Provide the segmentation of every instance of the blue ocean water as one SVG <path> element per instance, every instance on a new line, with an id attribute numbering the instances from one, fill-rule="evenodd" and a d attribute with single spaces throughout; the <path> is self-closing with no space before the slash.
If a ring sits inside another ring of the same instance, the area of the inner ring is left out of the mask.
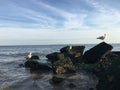
<path id="1" fill-rule="evenodd" d="M 84 90 L 88 90 L 88 86 L 90 87 L 94 87 L 96 82 L 97 82 L 96 78 L 92 75 L 91 74 L 87 74 L 84 72 L 82 72 L 78 74 L 72 76 L 61 85 L 55 86 L 50 83 L 50 79 L 52 78 L 52 74 L 31 74 L 26 68 L 22 67 L 19 66 L 19 65 L 24 63 L 26 60 L 25 58 L 29 52 L 33 52 L 32 53 L 39 56 L 40 58 L 40 62 L 44 63 L 48 62 L 47 61 L 46 55 L 55 52 L 59 52 L 60 48 L 61 48 L 68 45 L 28 45 L 22 46 L 22 45 L 20 46 L 0 46 L 0 90 L 69 90 L 68 85 L 71 81 L 75 83 L 79 86 L 77 89 Z M 120 44 L 111 44 L 113 47 L 113 51 L 120 51 Z M 94 44 L 85 44 L 85 51 L 96 45 Z M 39 79 L 36 79 L 37 78 Z"/>

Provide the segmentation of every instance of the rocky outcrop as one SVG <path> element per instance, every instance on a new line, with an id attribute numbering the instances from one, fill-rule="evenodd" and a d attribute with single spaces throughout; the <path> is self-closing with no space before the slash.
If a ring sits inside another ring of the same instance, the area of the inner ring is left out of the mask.
<path id="1" fill-rule="evenodd" d="M 120 85 L 119 87 L 120 83 L 120 76 L 119 78 L 120 74 L 120 58 L 119 51 L 117 51 L 113 52 L 115 51 L 111 52 L 108 54 L 107 54 L 105 58 L 109 61 L 109 63 L 103 62 L 100 61 L 100 62 L 92 64 L 80 63 L 79 66 L 79 70 L 84 70 L 90 72 L 91 72 L 96 75 L 99 79 L 99 81 L 96 87 L 97 90 L 120 90 Z"/>
<path id="2" fill-rule="evenodd" d="M 64 58 L 64 54 L 59 52 L 55 52 L 47 55 L 46 56 L 51 63 L 57 62 L 56 61 Z"/>
<path id="3" fill-rule="evenodd" d="M 99 82 L 97 86 L 96 85 L 97 90 L 120 90 L 120 55 L 120 51 L 111 51 L 113 47 L 111 45 L 104 42 L 101 43 L 95 46 L 89 50 L 87 51 L 83 54 L 84 48 L 86 47 L 82 46 L 67 46 L 60 49 L 60 52 L 57 52 L 49 54 L 46 56 L 51 63 L 52 64 L 52 68 L 45 64 L 43 64 L 35 60 L 29 60 L 25 62 L 25 67 L 34 70 L 40 70 L 44 72 L 45 71 L 49 71 L 51 70 L 58 75 L 61 75 L 65 73 L 72 73 L 80 70 L 84 70 L 94 74 L 99 78 Z M 66 77 L 53 77 L 52 79 L 52 83 L 57 84 L 57 83 L 61 83 Z M 74 89 L 77 86 L 72 83 L 71 83 L 67 86 Z M 90 90 L 93 90 L 91 87 Z"/>
<path id="4" fill-rule="evenodd" d="M 54 62 L 52 66 L 53 66 L 53 69 L 54 73 L 58 74 L 69 73 L 76 72 L 76 68 L 73 64 L 72 60 L 68 57 L 64 57 L 64 59 L 61 59 L 55 62 Z"/>
<path id="5" fill-rule="evenodd" d="M 60 49 L 61 54 L 62 53 L 67 53 L 68 55 L 72 55 L 74 57 L 78 57 L 82 55 L 85 48 L 85 46 L 67 46 Z"/>
<path id="6" fill-rule="evenodd" d="M 52 66 L 54 73 L 59 74 L 67 73 L 71 72 L 75 72 L 76 70 L 76 66 L 75 65 L 79 63 L 83 54 L 84 48 L 86 47 L 82 46 L 67 46 L 62 48 L 61 47 L 60 52 L 57 52 L 49 54 L 45 57 L 47 57 L 50 62 L 51 60 Z"/>
<path id="7" fill-rule="evenodd" d="M 101 61 L 103 57 L 104 59 L 106 55 L 111 51 L 113 47 L 110 45 L 104 42 L 103 42 L 99 44 L 89 50 L 85 52 L 83 58 L 85 63 L 96 63 L 100 61 L 100 59 Z"/>
<path id="8" fill-rule="evenodd" d="M 39 60 L 39 56 L 35 55 L 32 55 L 31 58 L 28 58 L 27 56 L 26 60 Z"/>
<path id="9" fill-rule="evenodd" d="M 52 70 L 51 67 L 50 67 L 47 65 L 34 60 L 29 60 L 25 62 L 25 66 L 26 68 L 30 68 L 32 70 L 37 70 L 44 71 L 48 71 Z"/>
<path id="10" fill-rule="evenodd" d="M 96 74 L 99 79 L 99 82 L 97 86 L 97 90 L 120 90 L 120 85 L 119 87 L 120 83 L 120 56 L 113 56 L 115 57 L 111 56 L 110 58 L 111 62 L 112 63 L 108 66 L 104 68 L 101 68 L 101 71 L 97 73 Z"/>
<path id="11" fill-rule="evenodd" d="M 110 45 L 104 42 L 102 42 L 91 49 L 85 52 L 84 57 L 83 55 L 82 61 L 85 63 L 79 63 L 78 68 L 78 70 L 84 70 L 90 72 L 91 72 L 96 75 L 99 79 L 99 82 L 97 86 L 96 85 L 97 90 L 120 90 L 120 86 L 119 88 L 120 82 L 120 76 L 119 78 L 120 74 L 120 52 L 118 51 L 112 51 L 111 53 L 111 51 L 113 47 Z M 61 61 L 54 63 L 57 65 L 55 65 L 60 71 L 57 72 L 61 73 L 59 72 L 64 72 L 68 71 L 64 69 L 64 64 L 62 64 L 62 61 Z M 69 65 L 74 66 L 73 61 L 71 64 L 70 61 L 71 63 L 71 58 L 68 59 L 70 60 L 66 60 L 68 64 Z M 59 82 L 63 81 L 63 79 L 59 79 L 55 78 L 54 81 L 59 83 Z M 61 52 L 65 51 L 67 50 L 64 50 Z M 67 66 L 66 64 L 65 66 Z"/>

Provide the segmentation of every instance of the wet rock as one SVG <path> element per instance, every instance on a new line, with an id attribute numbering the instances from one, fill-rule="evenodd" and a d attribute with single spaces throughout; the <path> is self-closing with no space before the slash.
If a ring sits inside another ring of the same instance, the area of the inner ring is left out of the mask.
<path id="1" fill-rule="evenodd" d="M 120 76 L 119 78 L 120 74 L 120 57 L 119 55 L 117 56 L 113 54 L 115 53 L 111 53 L 111 54 L 107 56 L 107 60 L 108 58 L 111 63 L 109 64 L 108 62 L 107 64 L 102 62 L 92 64 L 88 64 L 84 63 L 79 65 L 79 69 L 82 70 L 88 71 L 93 73 L 94 74 L 99 78 L 99 82 L 96 88 L 98 89 L 96 90 L 120 90 L 120 86 L 119 88 L 120 82 Z"/>
<path id="2" fill-rule="evenodd" d="M 53 63 L 53 69 L 54 73 L 59 74 L 67 73 L 71 73 L 76 72 L 76 68 L 73 64 L 70 58 L 68 57 L 65 58 L 60 60 L 59 60 Z"/>
<path id="3" fill-rule="evenodd" d="M 119 87 L 120 83 L 120 56 L 118 56 L 115 58 L 110 57 L 112 58 L 111 61 L 111 65 L 108 66 L 110 67 L 103 68 L 105 69 L 100 72 L 96 73 L 97 77 L 99 77 L 99 82 L 97 86 L 97 90 L 120 90 L 120 85 Z"/>
<path id="4" fill-rule="evenodd" d="M 26 68 L 30 68 L 31 70 L 35 70 L 48 71 L 52 70 L 48 65 L 41 63 L 37 61 L 31 60 L 29 60 L 25 62 L 25 66 Z"/>
<path id="5" fill-rule="evenodd" d="M 75 65 L 79 63 L 83 54 L 83 53 L 85 46 L 67 46 L 62 48 L 61 47 L 60 52 L 55 52 L 47 55 L 46 57 L 47 57 L 49 61 L 51 61 L 52 64 L 57 61 L 59 60 L 63 60 L 67 58 L 70 58 L 73 63 L 74 65 L 75 63 Z"/>
<path id="6" fill-rule="evenodd" d="M 103 58 L 111 51 L 113 47 L 110 45 L 104 42 L 103 42 L 99 44 L 89 50 L 84 53 L 83 58 L 85 63 L 96 63 L 100 61 L 101 59 L 102 58 Z"/>
<path id="7" fill-rule="evenodd" d="M 35 55 L 34 55 L 30 58 L 33 59 L 39 59 L 39 56 Z"/>
<path id="8" fill-rule="evenodd" d="M 75 57 L 79 57 L 82 56 L 83 52 L 85 48 L 85 46 L 67 46 L 60 49 L 61 54 L 62 53 L 66 53 L 71 55 Z"/>
<path id="9" fill-rule="evenodd" d="M 49 54 L 45 57 L 49 58 L 47 59 L 51 61 L 52 65 L 52 66 L 54 73 L 59 74 L 65 73 L 76 72 L 76 68 L 75 65 L 79 63 L 83 54 L 83 53 L 85 46 L 67 46 L 62 48 L 61 47 L 60 52 L 56 52 Z"/>
<path id="10" fill-rule="evenodd" d="M 26 60 L 39 60 L 39 56 L 35 55 L 32 55 L 31 58 L 27 59 L 29 58 L 27 56 Z"/>
<path id="11" fill-rule="evenodd" d="M 45 57 L 47 57 L 50 62 L 51 60 L 51 63 L 53 63 L 57 61 L 58 60 L 64 59 L 64 54 L 62 53 L 55 52 L 50 54 L 49 54 Z"/>
<path id="12" fill-rule="evenodd" d="M 91 90 L 95 90 L 92 88 L 88 89 Z"/>

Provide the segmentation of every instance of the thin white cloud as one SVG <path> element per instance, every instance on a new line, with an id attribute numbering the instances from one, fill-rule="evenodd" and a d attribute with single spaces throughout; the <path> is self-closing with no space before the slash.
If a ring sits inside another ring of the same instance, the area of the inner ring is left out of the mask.
<path id="1" fill-rule="evenodd" d="M 67 29 L 77 28 L 75 29 L 79 28 L 80 29 L 83 28 L 81 29 L 85 28 L 84 29 L 88 27 L 89 26 L 85 26 L 84 23 L 84 19 L 86 16 L 86 14 L 84 13 L 79 14 L 81 13 L 78 14 L 77 12 L 75 13 L 71 13 L 62 9 L 54 7 L 55 6 L 51 6 L 45 3 L 41 2 L 37 3 L 39 2 L 35 3 L 39 5 L 41 6 L 41 5 L 46 8 L 47 8 L 53 13 L 59 14 L 59 15 L 65 19 L 63 22 L 60 23 L 63 23 L 63 27 L 61 25 L 62 28 Z M 57 22 L 59 22 L 58 20 Z"/>
<path id="2" fill-rule="evenodd" d="M 33 3 L 37 5 L 40 9 L 40 7 L 44 8 L 50 12 L 53 17 L 48 14 L 50 13 L 46 13 L 32 9 L 33 8 L 23 7 L 21 6 L 13 3 L 11 4 L 13 11 L 12 9 L 12 14 L 9 14 L 13 16 L 14 17 L 10 17 L 4 16 L 8 19 L 10 18 L 14 20 L 15 21 L 10 20 L 2 22 L 0 20 L 0 41 L 7 41 L 2 44 L 60 44 L 67 43 L 71 44 L 74 43 L 78 44 L 83 43 L 91 43 L 100 42 L 100 41 L 96 39 L 96 37 L 105 33 L 109 34 L 108 35 L 107 41 L 110 42 L 120 42 L 119 37 L 120 29 L 119 31 L 120 25 L 119 27 L 120 19 L 120 12 L 118 9 L 114 9 L 111 7 L 105 6 L 102 4 L 100 4 L 94 0 L 87 0 L 87 2 L 95 8 L 95 11 L 90 11 L 85 12 L 85 11 L 80 13 L 76 12 L 72 13 L 63 9 L 59 7 L 60 8 L 41 2 L 42 1 L 36 2 L 33 1 Z M 32 20 L 30 21 L 33 23 L 25 22 L 20 22 L 15 20 L 14 16 L 20 17 L 24 17 L 22 19 Z M 63 18 L 63 20 L 60 20 L 56 18 L 54 18 L 54 16 Z M 59 28 L 58 29 L 56 25 L 58 25 L 59 26 L 59 24 L 61 24 Z M 8 41 L 9 43 L 6 42 Z"/>
<path id="3" fill-rule="evenodd" d="M 116 10 L 118 9 L 113 9 L 113 8 L 109 6 L 109 8 L 107 5 L 99 3 L 99 1 L 92 0 L 88 0 L 91 4 L 92 5 L 96 8 L 97 11 L 92 14 L 91 15 L 90 17 L 89 15 L 86 21 L 88 21 L 89 24 L 91 21 L 91 24 L 95 25 L 99 28 L 97 29 L 101 28 L 106 29 L 109 27 L 114 27 L 115 25 L 116 24 L 120 22 L 120 11 Z"/>

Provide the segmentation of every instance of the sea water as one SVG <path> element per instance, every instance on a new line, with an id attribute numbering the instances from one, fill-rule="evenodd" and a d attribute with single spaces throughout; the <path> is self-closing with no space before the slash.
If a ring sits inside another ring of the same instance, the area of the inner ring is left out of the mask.
<path id="1" fill-rule="evenodd" d="M 20 66 L 22 63 L 23 65 L 26 60 L 25 57 L 27 56 L 29 52 L 31 52 L 36 55 L 38 55 L 40 59 L 39 61 L 43 63 L 47 63 L 47 60 L 46 55 L 55 52 L 59 52 L 59 50 L 63 47 L 68 46 L 66 45 L 26 45 L 22 46 L 23 45 L 19 46 L 0 46 L 0 90 L 89 90 L 89 88 L 94 88 L 97 82 L 98 82 L 97 78 L 93 75 L 89 73 L 82 71 L 71 76 L 65 80 L 64 81 L 63 83 L 59 85 L 55 85 L 51 84 L 51 80 L 53 76 L 53 74 L 51 73 L 39 73 L 41 74 L 32 73 L 28 70 L 25 68 Z M 112 44 L 113 48 L 113 51 L 120 51 L 120 44 Z M 85 44 L 85 51 L 93 47 L 96 44 Z M 72 89 L 69 86 L 71 82 L 78 86 Z"/>

